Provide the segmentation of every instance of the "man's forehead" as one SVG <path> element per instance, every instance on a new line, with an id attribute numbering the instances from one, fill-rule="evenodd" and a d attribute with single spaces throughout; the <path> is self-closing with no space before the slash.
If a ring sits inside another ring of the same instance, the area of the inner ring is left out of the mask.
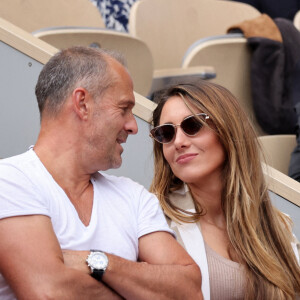
<path id="1" fill-rule="evenodd" d="M 124 84 L 125 83 L 121 84 L 117 82 L 105 90 L 105 92 L 100 96 L 102 104 L 107 103 L 105 104 L 110 104 L 116 106 L 122 106 L 133 107 L 135 104 L 135 98 L 134 93 L 132 87 L 129 86 Z"/>

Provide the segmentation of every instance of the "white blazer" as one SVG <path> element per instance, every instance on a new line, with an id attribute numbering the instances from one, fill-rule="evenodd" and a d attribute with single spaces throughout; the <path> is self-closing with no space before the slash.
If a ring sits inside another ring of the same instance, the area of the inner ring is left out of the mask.
<path id="1" fill-rule="evenodd" d="M 200 268 L 202 276 L 202 283 L 201 287 L 204 299 L 205 300 L 210 300 L 210 292 L 209 275 L 208 266 L 205 247 L 203 238 L 199 222 L 197 223 L 179 223 L 169 220 L 169 224 L 171 228 L 176 232 L 178 240 L 181 244 L 184 247 Z M 169 195 L 170 199 L 175 205 L 184 209 L 191 212 L 195 212 L 194 204 L 191 196 L 186 185 L 184 185 L 184 188 L 172 193 Z"/>

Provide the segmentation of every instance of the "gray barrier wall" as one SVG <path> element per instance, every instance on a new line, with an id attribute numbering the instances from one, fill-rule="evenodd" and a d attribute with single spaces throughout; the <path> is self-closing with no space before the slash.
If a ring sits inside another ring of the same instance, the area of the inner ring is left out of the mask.
<path id="1" fill-rule="evenodd" d="M 38 108 L 34 92 L 34 88 L 40 71 L 44 65 L 40 63 L 0 41 L 0 86 L 1 90 L 0 103 L 0 139 L 1 143 L 0 152 L 0 158 L 11 156 L 25 151 L 29 145 L 33 144 L 37 137 L 39 129 L 39 117 Z"/>

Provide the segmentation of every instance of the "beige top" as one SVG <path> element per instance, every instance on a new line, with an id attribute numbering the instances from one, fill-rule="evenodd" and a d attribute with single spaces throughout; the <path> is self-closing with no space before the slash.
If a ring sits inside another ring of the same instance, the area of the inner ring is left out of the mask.
<path id="1" fill-rule="evenodd" d="M 246 284 L 246 279 L 243 266 L 238 263 L 225 258 L 217 253 L 212 249 L 204 242 L 207 258 L 209 272 L 210 282 L 210 300 L 237 300 L 244 299 L 245 288 Z"/>

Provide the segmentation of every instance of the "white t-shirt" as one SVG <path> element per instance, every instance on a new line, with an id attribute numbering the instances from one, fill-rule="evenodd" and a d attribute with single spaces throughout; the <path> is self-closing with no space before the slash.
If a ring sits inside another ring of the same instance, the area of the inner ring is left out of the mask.
<path id="1" fill-rule="evenodd" d="M 91 179 L 94 190 L 94 198 L 91 219 L 89 225 L 85 226 L 79 218 L 76 210 L 61 187 L 55 181 L 31 148 L 26 153 L 0 161 L 0 219 L 13 216 L 39 214 L 49 216 L 53 225 L 54 230 L 62 249 L 84 250 L 97 249 L 120 256 L 129 260 L 136 261 L 138 256 L 138 239 L 145 234 L 158 231 L 166 231 L 172 233 L 167 224 L 156 197 L 140 185 L 127 178 L 95 173 Z M 0 274 L 0 300 L 16 299 Z"/>

